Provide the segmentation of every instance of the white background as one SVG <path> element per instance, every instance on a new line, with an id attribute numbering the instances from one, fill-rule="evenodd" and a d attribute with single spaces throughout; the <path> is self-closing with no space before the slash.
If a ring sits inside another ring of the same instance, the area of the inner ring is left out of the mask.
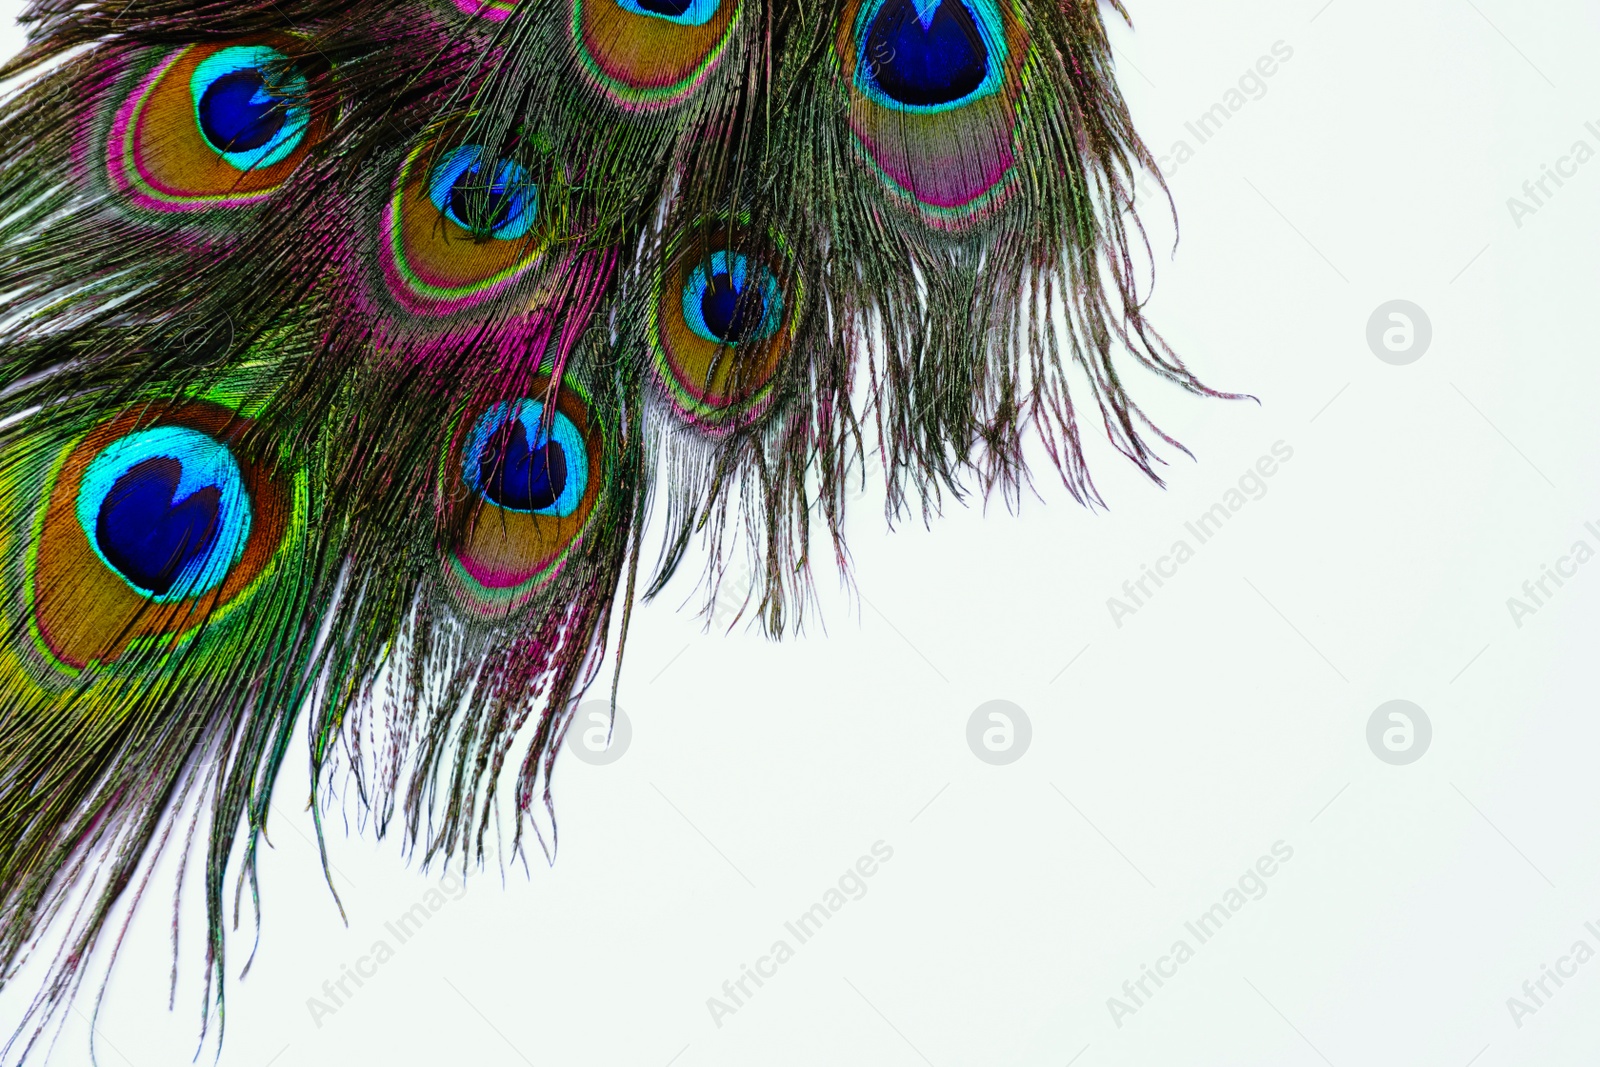
<path id="1" fill-rule="evenodd" d="M 1163 492 L 1095 439 L 1094 470 L 1110 513 L 1084 511 L 1046 477 L 1019 512 L 956 506 L 931 526 L 886 531 L 869 495 L 849 523 L 859 598 L 819 574 L 823 610 L 798 639 L 710 633 L 670 594 L 636 614 L 620 696 L 634 735 L 622 759 L 596 768 L 563 755 L 556 778 L 561 852 L 555 866 L 475 879 L 338 1010 L 314 1023 L 307 1004 L 437 880 L 369 833 L 330 822 L 330 849 L 348 928 L 320 879 L 299 756 L 284 775 L 262 871 L 263 939 L 249 978 L 229 983 L 223 1064 L 726 1065 L 1398 1065 L 1590 1065 L 1600 1042 L 1600 959 L 1589 963 L 1517 1026 L 1506 1002 L 1600 923 L 1600 738 L 1593 643 L 1600 634 L 1600 563 L 1590 563 L 1517 627 L 1506 602 L 1600 522 L 1600 353 L 1595 340 L 1600 158 L 1516 226 L 1506 202 L 1581 139 L 1600 151 L 1600 9 L 1588 0 L 1208 0 L 1130 0 L 1138 31 L 1115 30 L 1121 77 L 1142 133 L 1159 154 L 1183 138 L 1196 154 L 1170 176 L 1183 230 L 1176 255 L 1160 210 L 1147 214 L 1161 251 L 1152 318 L 1209 384 L 1255 394 L 1262 403 L 1202 401 L 1130 371 L 1135 397 L 1196 455 L 1172 458 Z M 99 1014 L 99 1063 L 148 1067 L 189 1061 L 200 1016 L 198 894 L 190 894 L 177 1012 L 167 1013 L 169 877 L 158 874 Z M 1116 627 L 1105 602 L 1158 557 L 1279 440 L 1294 458 L 1140 610 Z M 882 839 L 894 858 L 720 1028 L 706 1007 L 854 862 Z M 1153 963 L 1277 841 L 1294 854 L 1227 926 L 1118 1027 L 1106 1002 Z M 1432 318 L 1432 348 L 1409 367 L 1381 363 L 1364 339 L 1369 315 L 1390 299 L 1413 300 Z M 965 742 L 968 716 L 991 699 L 1013 700 L 1032 719 L 1032 748 L 1009 767 L 980 763 Z M 1365 741 L 1373 709 L 1399 697 L 1422 706 L 1434 725 L 1431 749 L 1409 767 L 1381 763 Z M 1294 55 L 1209 143 L 1184 130 L 1281 40 Z M 53 1062 L 88 1062 L 88 998 L 67 1019 Z M 248 914 L 229 969 L 249 951 Z"/>

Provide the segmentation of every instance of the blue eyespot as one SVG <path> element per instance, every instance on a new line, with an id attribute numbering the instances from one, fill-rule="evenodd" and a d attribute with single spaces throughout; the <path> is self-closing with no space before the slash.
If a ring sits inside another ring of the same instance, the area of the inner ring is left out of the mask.
<path id="1" fill-rule="evenodd" d="M 302 141 L 309 122 L 309 111 L 305 103 L 309 89 L 306 79 L 292 68 L 286 55 L 265 45 L 224 47 L 198 63 L 189 82 L 196 122 L 205 141 L 232 166 L 242 171 L 270 166 L 289 156 Z"/>
<path id="2" fill-rule="evenodd" d="M 999 87 L 1001 65 L 1006 55 L 1003 24 L 993 0 L 881 0 L 862 9 L 857 79 L 862 89 L 906 110 L 940 110 L 964 104 Z"/>
<path id="3" fill-rule="evenodd" d="M 490 166 L 485 165 L 486 150 L 482 146 L 469 145 L 456 148 L 435 166 L 429 178 L 428 191 L 431 202 L 453 222 L 474 234 L 501 240 L 512 240 L 526 236 L 538 219 L 539 191 L 522 166 L 511 160 L 499 159 Z"/>
<path id="4" fill-rule="evenodd" d="M 538 400 L 523 399 L 494 405 L 477 420 L 465 443 L 463 473 L 466 483 L 496 505 L 509 511 L 561 517 L 572 515 L 583 500 L 589 477 L 589 460 L 582 434 L 567 415 L 557 411 L 547 436 L 543 423 L 545 405 Z"/>
<path id="5" fill-rule="evenodd" d="M 776 332 L 782 324 L 784 303 L 777 281 L 770 269 L 761 265 L 755 289 L 751 291 L 751 265 L 745 254 L 717 252 L 691 271 L 682 292 L 682 310 L 684 321 L 695 335 L 710 343 L 734 345 L 763 340 Z"/>
<path id="6" fill-rule="evenodd" d="M 251 525 L 251 505 L 237 462 L 225 446 L 197 429 L 169 426 L 133 432 L 107 446 L 88 466 L 81 481 L 75 509 L 80 526 L 99 559 L 138 592 L 160 603 L 200 595 L 218 586 L 246 549 Z"/>
<path id="7" fill-rule="evenodd" d="M 634 14 L 654 17 L 686 26 L 701 26 L 709 22 L 719 9 L 721 0 L 616 0 L 617 5 L 624 10 Z"/>

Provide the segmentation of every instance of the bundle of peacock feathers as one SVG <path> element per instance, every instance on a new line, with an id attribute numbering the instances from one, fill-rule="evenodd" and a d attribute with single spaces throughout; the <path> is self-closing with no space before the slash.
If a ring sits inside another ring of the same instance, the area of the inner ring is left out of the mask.
<path id="1" fill-rule="evenodd" d="M 1034 432 L 1076 499 L 1099 503 L 1082 457 L 1077 411 L 1090 396 L 1112 444 L 1155 478 L 1157 431 L 1126 394 L 1113 354 L 1197 394 L 1210 395 L 1143 320 L 1134 182 L 1154 164 L 1129 123 L 1095 0 L 33 0 L 27 48 L 0 75 L 27 78 L 0 114 L 0 562 L 0 982 L 10 981 L 51 928 L 61 941 L 14 1049 L 25 1053 L 81 980 L 81 965 L 117 907 L 135 899 L 186 805 L 207 812 L 208 990 L 220 1009 L 228 883 L 250 886 L 276 778 L 301 724 L 320 793 L 341 770 L 381 834 L 394 819 L 423 861 L 482 860 L 505 782 L 516 814 L 513 850 L 550 801 L 553 760 L 575 702 L 623 640 L 629 608 L 701 552 L 707 604 L 730 560 L 744 555 L 757 577 L 746 611 L 773 635 L 795 625 L 808 601 L 814 532 L 844 565 L 843 509 L 869 450 L 881 454 L 891 517 L 973 490 L 1011 495 L 1027 482 L 1022 439 Z M 659 551 L 644 547 L 646 521 L 665 532 Z"/>

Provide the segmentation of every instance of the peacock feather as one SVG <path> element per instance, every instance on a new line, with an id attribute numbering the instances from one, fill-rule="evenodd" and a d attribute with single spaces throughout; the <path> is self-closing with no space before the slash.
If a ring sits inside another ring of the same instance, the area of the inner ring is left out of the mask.
<path id="1" fill-rule="evenodd" d="M 26 78 L 0 111 L 0 316 L 0 567 L 0 985 L 53 930 L 66 938 L 12 1047 L 24 1055 L 78 986 L 80 963 L 170 837 L 184 798 L 207 797 L 208 996 L 223 1002 L 227 874 L 250 886 L 278 771 L 303 727 L 319 787 L 351 775 L 361 805 L 426 859 L 482 861 L 504 783 L 514 780 L 515 849 L 550 807 L 553 760 L 576 703 L 623 640 L 632 601 L 658 594 L 699 545 L 707 557 L 706 605 L 734 555 L 752 564 L 751 614 L 774 636 L 800 624 L 816 535 L 843 565 L 845 506 L 870 449 L 882 459 L 891 517 L 971 491 L 1016 493 L 1031 432 L 1080 502 L 1101 502 L 1083 459 L 1079 413 L 1087 399 L 1113 444 L 1153 479 L 1165 441 L 1124 390 L 1125 363 L 1210 397 L 1142 316 L 1134 184 L 1152 165 L 1117 88 L 1100 5 L 1090 0 L 418 0 L 396 5 L 350 0 L 32 0 L 27 47 L 0 75 Z"/>

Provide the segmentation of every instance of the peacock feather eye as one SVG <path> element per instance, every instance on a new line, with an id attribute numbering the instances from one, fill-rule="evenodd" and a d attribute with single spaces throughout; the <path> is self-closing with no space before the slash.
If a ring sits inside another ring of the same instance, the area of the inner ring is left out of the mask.
<path id="1" fill-rule="evenodd" d="M 648 331 L 656 378 L 686 420 L 712 430 L 730 429 L 753 421 L 768 407 L 774 381 L 792 344 L 803 294 L 786 246 L 775 234 L 762 241 L 742 227 L 701 229 L 668 248 L 666 264 L 658 274 Z"/>
<path id="2" fill-rule="evenodd" d="M 685 324 L 700 339 L 715 345 L 750 344 L 765 340 L 777 332 L 783 321 L 783 300 L 777 279 L 766 265 L 753 266 L 745 254 L 720 251 L 712 254 L 708 261 L 694 265 L 682 287 L 682 313 Z"/>
<path id="3" fill-rule="evenodd" d="M 993 92 L 999 86 L 1006 45 L 997 10 L 980 0 L 881 0 L 870 15 L 864 12 L 865 33 L 859 33 L 857 87 L 899 107 L 940 109 L 963 105 L 982 92 Z"/>
<path id="4" fill-rule="evenodd" d="M 434 168 L 428 183 L 429 200 L 455 225 L 476 236 L 502 240 L 512 240 L 525 236 L 533 227 L 538 217 L 538 189 L 521 165 L 511 160 L 488 160 L 485 148 L 471 145 L 457 148 Z"/>
<path id="5" fill-rule="evenodd" d="M 467 484 L 495 506 L 508 511 L 566 518 L 574 513 L 585 496 L 589 473 L 588 447 L 572 418 L 558 409 L 552 413 L 551 426 L 545 427 L 545 404 L 540 400 L 524 399 L 496 404 L 478 419 L 468 437 L 463 454 L 463 477 Z"/>
<path id="6" fill-rule="evenodd" d="M 191 45 L 160 59 L 128 93 L 111 124 L 107 150 L 108 171 L 114 186 L 140 207 L 157 212 L 190 211 L 247 206 L 269 198 L 305 158 L 307 151 L 326 131 L 327 119 L 311 101 L 311 83 L 302 64 L 288 56 L 289 42 L 277 39 L 244 43 Z"/>
<path id="7" fill-rule="evenodd" d="M 835 49 L 848 87 L 851 128 L 857 152 L 886 185 L 891 196 L 936 227 L 956 229 L 1001 204 L 1012 189 L 1016 160 L 1017 98 L 1028 39 L 1012 0 L 846 0 Z"/>
<path id="8" fill-rule="evenodd" d="M 647 111 L 673 107 L 685 101 L 704 83 L 731 39 L 740 0 L 572 0 L 571 34 L 578 64 L 598 90 L 619 107 L 632 111 Z"/>
<path id="9" fill-rule="evenodd" d="M 552 239 L 551 213 L 545 209 L 540 187 L 520 161 L 495 157 L 486 147 L 468 143 L 436 154 L 426 142 L 417 146 L 404 162 L 382 220 L 381 267 L 390 293 L 412 312 L 433 316 L 450 315 L 496 297 L 541 261 Z"/>
<path id="10" fill-rule="evenodd" d="M 248 421 L 217 405 L 198 403 L 141 406 L 102 423 L 64 451 L 37 521 L 27 569 L 34 632 L 40 648 L 69 670 L 120 658 L 131 647 L 178 638 L 202 624 L 216 623 L 257 581 L 284 540 L 290 492 L 276 469 L 243 460 L 234 448 Z"/>
<path id="11" fill-rule="evenodd" d="M 716 15 L 722 0 L 617 0 L 617 6 L 630 13 L 658 18 L 684 26 L 703 26 Z"/>
<path id="12" fill-rule="evenodd" d="M 446 488 L 463 487 L 472 509 L 464 531 L 457 537 L 449 557 L 451 584 L 460 600 L 476 614 L 494 614 L 512 609 L 558 572 L 584 534 L 602 488 L 607 444 L 602 426 L 583 392 L 567 383 L 551 398 L 548 379 L 535 383 L 532 396 L 495 403 L 459 424 L 467 428 L 456 440 L 453 459 L 447 455 L 443 472 Z"/>
<path id="13" fill-rule="evenodd" d="M 91 461 L 82 478 L 75 507 L 79 525 L 98 558 L 136 592 L 162 603 L 207 592 L 219 585 L 245 549 L 251 525 L 250 503 L 238 465 L 226 446 L 205 434 L 183 426 L 166 426 L 134 432 L 113 442 Z"/>
<path id="14" fill-rule="evenodd" d="M 279 51 L 263 46 L 240 46 L 221 49 L 200 62 L 189 80 L 197 124 L 208 145 L 241 172 L 283 161 L 301 142 L 309 124 L 308 83 Z"/>

